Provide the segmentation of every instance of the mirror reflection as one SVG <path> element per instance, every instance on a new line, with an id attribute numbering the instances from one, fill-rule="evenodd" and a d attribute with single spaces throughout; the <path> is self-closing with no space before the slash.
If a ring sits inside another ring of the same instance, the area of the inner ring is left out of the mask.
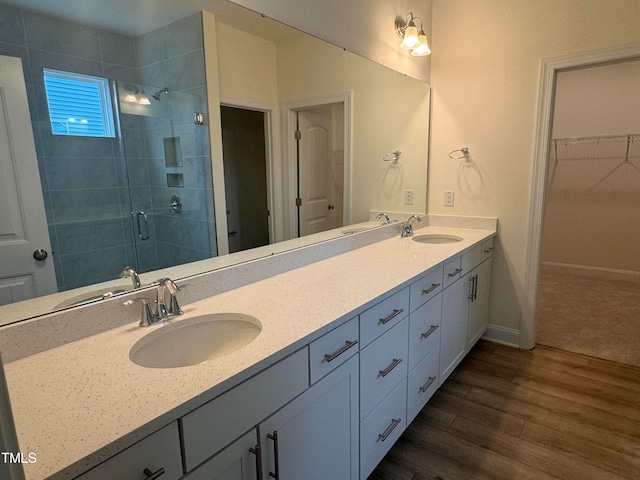
<path id="1" fill-rule="evenodd" d="M 25 140 L 4 135 L 4 145 L 31 143 L 32 147 L 15 154 L 33 161 L 40 180 L 34 184 L 28 169 L 19 173 L 13 157 L 3 155 L 4 182 L 0 186 L 10 201 L 12 193 L 19 199 L 13 213 L 1 217 L 1 238 L 20 238 L 27 222 L 39 223 L 40 230 L 20 252 L 6 250 L 7 258 L 23 259 L 1 268 L 0 308 L 6 323 L 136 287 L 124 270 L 128 266 L 148 281 L 163 275 L 158 270 L 196 261 L 200 272 L 234 263 L 234 254 L 222 263 L 216 263 L 222 255 L 254 249 L 256 256 L 268 255 L 263 246 L 307 235 L 309 243 L 340 235 L 345 226 L 367 221 L 373 212 L 421 213 L 425 211 L 429 86 L 228 2 L 207 2 L 203 12 L 174 1 L 176 12 L 144 12 L 145 19 L 162 18 L 142 32 L 115 23 L 99 24 L 109 16 L 100 9 L 102 2 L 92 2 L 82 23 L 52 5 L 39 12 L 37 0 L 14 0 L 0 6 L 5 26 L 0 34 L 1 72 L 18 69 L 15 99 L 24 91 L 22 107 L 28 116 L 11 115 L 8 132 L 29 131 L 23 123 L 30 118 L 33 135 Z M 29 298 L 56 292 L 69 292 L 36 303 Z M 387 152 L 402 150 L 400 158 L 385 162 Z M 51 253 L 39 262 L 33 254 L 37 249 Z M 405 191 L 413 191 L 414 204 L 405 203 Z M 251 257 L 235 254 L 239 262 Z M 139 14 L 132 10 L 126 20 Z"/>

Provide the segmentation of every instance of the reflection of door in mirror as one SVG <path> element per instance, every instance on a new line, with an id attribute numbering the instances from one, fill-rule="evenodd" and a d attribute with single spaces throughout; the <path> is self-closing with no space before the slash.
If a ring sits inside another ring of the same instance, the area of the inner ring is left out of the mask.
<path id="1" fill-rule="evenodd" d="M 17 58 L 0 56 L 0 201 L 2 205 L 0 209 L 0 306 L 57 291 L 55 274 L 41 188 L 26 91 L 21 61 Z"/>
<path id="2" fill-rule="evenodd" d="M 297 113 L 298 129 L 298 219 L 299 237 L 343 226 L 344 190 L 344 137 L 341 125 L 344 113 L 343 103 L 299 110 Z"/>
<path id="3" fill-rule="evenodd" d="M 221 115 L 225 193 L 229 247 L 231 253 L 269 244 L 269 229 L 268 220 L 269 212 L 267 191 L 267 167 L 265 135 L 265 116 L 264 112 L 226 106 L 221 106 Z"/>

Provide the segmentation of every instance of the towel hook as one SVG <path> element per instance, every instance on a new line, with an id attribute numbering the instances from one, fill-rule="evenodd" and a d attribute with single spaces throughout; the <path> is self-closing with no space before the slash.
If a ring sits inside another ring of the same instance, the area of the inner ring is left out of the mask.
<path id="1" fill-rule="evenodd" d="M 462 147 L 462 148 L 454 150 L 449 153 L 449 158 L 454 159 L 465 159 L 468 157 L 469 153 L 469 148 L 467 147 Z M 461 155 L 452 155 L 457 152 L 461 152 Z"/>
<path id="2" fill-rule="evenodd" d="M 398 161 L 400 157 L 402 152 L 399 150 L 397 150 L 392 152 L 388 153 L 383 157 L 383 161 L 389 161 L 393 160 L 394 162 Z"/>

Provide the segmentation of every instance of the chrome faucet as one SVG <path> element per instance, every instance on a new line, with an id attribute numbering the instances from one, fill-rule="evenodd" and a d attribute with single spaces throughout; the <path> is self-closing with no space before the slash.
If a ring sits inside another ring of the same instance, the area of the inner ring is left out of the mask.
<path id="1" fill-rule="evenodd" d="M 174 281 L 168 278 L 163 278 L 153 283 L 153 285 L 157 285 L 157 314 L 159 320 L 163 320 L 170 316 L 174 316 L 182 314 L 183 312 L 178 303 L 176 295 L 180 290 Z M 167 303 L 165 294 L 168 290 L 169 296 L 168 303 Z"/>
<path id="2" fill-rule="evenodd" d="M 420 217 L 417 215 L 411 215 L 406 221 L 402 228 L 401 235 L 401 237 L 408 237 L 413 236 L 413 227 L 411 223 L 412 218 L 413 219 L 417 219 L 418 223 L 422 221 Z"/>
<path id="3" fill-rule="evenodd" d="M 138 274 L 134 269 L 129 266 L 128 266 L 119 274 L 119 278 L 121 278 L 130 277 L 132 280 L 134 289 L 142 287 L 141 286 L 141 284 L 140 279 Z"/>
<path id="4" fill-rule="evenodd" d="M 166 278 L 161 278 L 150 285 L 157 287 L 155 303 L 155 309 L 151 309 L 150 302 L 147 298 L 137 298 L 126 301 L 123 305 L 131 305 L 136 302 L 140 302 L 142 306 L 139 326 L 143 327 L 148 326 L 164 321 L 173 316 L 181 315 L 183 312 L 178 303 L 176 296 L 180 289 L 173 280 Z M 166 296 L 167 290 L 169 294 L 168 302 Z"/>
<path id="5" fill-rule="evenodd" d="M 380 212 L 375 218 L 380 220 L 383 216 L 385 219 L 386 220 L 382 223 L 385 224 L 390 224 L 391 222 L 390 218 L 389 217 L 386 213 Z"/>
<path id="6" fill-rule="evenodd" d="M 131 305 L 139 301 L 142 305 L 142 310 L 141 310 L 139 326 L 144 327 L 152 325 L 159 322 L 159 318 L 156 313 L 153 312 L 149 304 L 149 300 L 145 298 L 138 298 L 134 299 L 131 299 L 125 302 L 124 301 L 124 305 Z"/>

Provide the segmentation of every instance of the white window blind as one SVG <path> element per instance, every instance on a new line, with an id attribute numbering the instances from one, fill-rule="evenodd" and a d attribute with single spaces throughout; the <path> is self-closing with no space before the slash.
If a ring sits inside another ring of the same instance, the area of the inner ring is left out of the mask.
<path id="1" fill-rule="evenodd" d="M 58 135 L 90 136 L 95 137 L 115 137 L 115 133 L 108 79 L 99 77 L 48 69 L 44 69 L 44 76 L 52 133 Z"/>

